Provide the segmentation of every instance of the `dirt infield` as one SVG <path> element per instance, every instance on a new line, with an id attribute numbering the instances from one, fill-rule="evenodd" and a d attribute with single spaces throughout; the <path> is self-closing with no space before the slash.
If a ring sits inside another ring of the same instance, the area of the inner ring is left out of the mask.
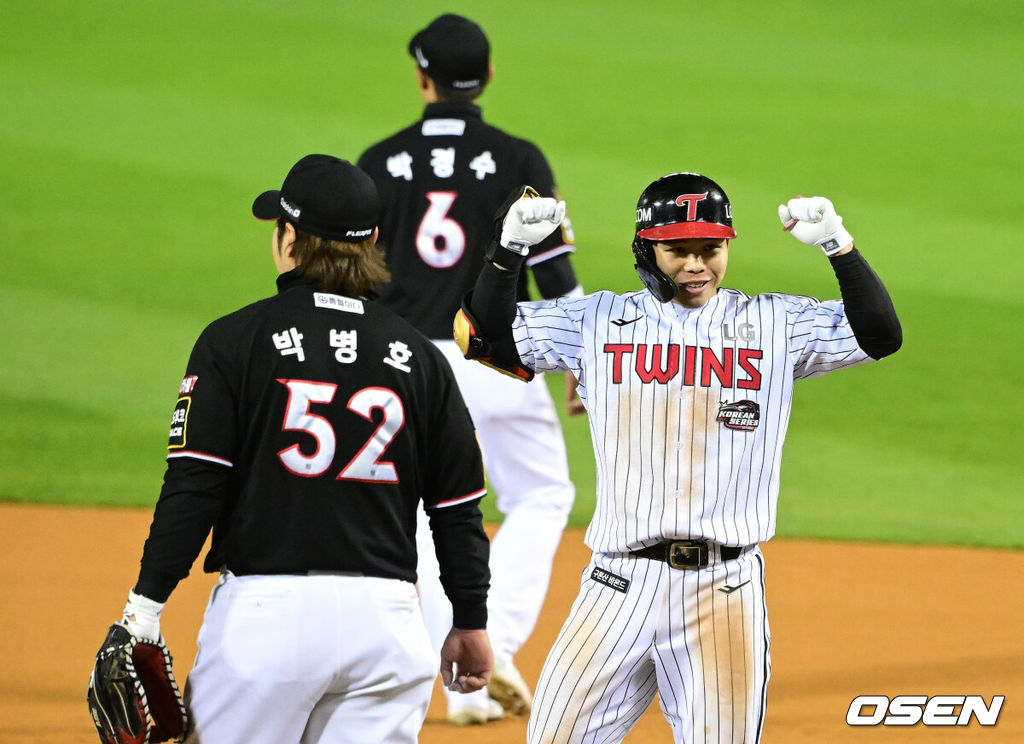
<path id="1" fill-rule="evenodd" d="M 1022 742 L 1024 732 L 1024 552 L 884 546 L 777 540 L 765 545 L 774 667 L 764 740 L 768 744 L 868 742 Z M 93 656 L 109 624 L 117 619 L 134 577 L 151 514 L 135 510 L 101 510 L 0 504 L 0 543 L 3 557 L 0 591 L 0 744 L 93 744 L 97 740 L 83 699 Z M 948 727 L 850 728 L 844 720 L 853 697 L 902 694 L 1007 696 L 997 726 Z M 562 542 L 549 597 L 536 632 L 516 659 L 525 677 L 535 682 L 545 653 L 576 594 L 579 574 L 589 558 L 579 531 L 569 531 Z M 213 576 L 196 574 L 181 584 L 169 603 L 162 624 L 182 681 L 191 665 L 196 635 Z M 446 724 L 441 705 L 432 705 L 420 740 L 425 744 L 524 742 L 525 720 L 506 720 L 468 731 Z M 655 704 L 626 740 L 632 744 L 663 744 L 672 740 Z"/>

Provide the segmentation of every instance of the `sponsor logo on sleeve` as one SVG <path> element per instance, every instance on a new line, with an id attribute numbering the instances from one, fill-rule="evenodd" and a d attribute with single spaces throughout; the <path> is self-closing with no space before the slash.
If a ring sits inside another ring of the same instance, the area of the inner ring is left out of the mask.
<path id="1" fill-rule="evenodd" d="M 199 379 L 198 375 L 188 375 L 183 378 L 179 388 L 179 396 L 183 396 L 191 394 L 191 393 Z"/>
<path id="2" fill-rule="evenodd" d="M 181 449 L 185 447 L 186 443 L 187 424 L 191 401 L 191 396 L 184 396 L 179 399 L 173 412 L 169 433 L 168 449 Z"/>

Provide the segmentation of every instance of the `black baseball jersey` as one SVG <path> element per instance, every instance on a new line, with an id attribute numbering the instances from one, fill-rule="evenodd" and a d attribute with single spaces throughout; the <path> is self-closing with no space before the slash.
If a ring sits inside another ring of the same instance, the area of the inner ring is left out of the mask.
<path id="1" fill-rule="evenodd" d="M 204 566 L 208 572 L 225 568 L 237 574 L 300 573 L 311 570 L 344 571 L 416 581 L 415 516 L 421 497 L 429 512 L 446 512 L 462 524 L 485 491 L 482 464 L 472 422 L 446 359 L 427 338 L 378 302 L 321 292 L 294 270 L 278 277 L 279 293 L 213 322 L 200 336 L 190 357 L 171 425 L 167 475 L 145 551 L 138 590 L 159 600 L 185 574 L 214 523 L 213 544 Z M 486 537 L 478 520 L 473 540 L 482 538 L 483 597 L 486 593 Z M 480 566 L 467 584 L 480 588 Z"/>
<path id="2" fill-rule="evenodd" d="M 385 248 L 392 281 L 381 289 L 379 299 L 433 339 L 451 339 L 453 318 L 481 268 L 484 252 L 495 235 L 495 213 L 515 188 L 523 184 L 532 185 L 543 196 L 555 196 L 555 181 L 545 157 L 535 145 L 483 122 L 480 108 L 472 103 L 429 103 L 420 121 L 366 150 L 357 164 L 375 180 L 384 208 L 380 226 L 380 239 Z M 575 249 L 568 221 L 541 244 L 532 248 L 527 264 L 535 270 L 540 287 L 540 266 L 559 267 L 549 293 L 541 286 L 544 297 L 561 295 L 577 286 L 567 255 Z M 524 271 L 519 286 L 519 300 L 528 299 Z"/>

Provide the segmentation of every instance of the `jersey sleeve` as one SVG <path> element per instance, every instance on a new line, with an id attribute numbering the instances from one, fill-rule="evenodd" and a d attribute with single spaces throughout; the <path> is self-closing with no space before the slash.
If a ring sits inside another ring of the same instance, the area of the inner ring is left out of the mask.
<path id="1" fill-rule="evenodd" d="M 172 417 L 168 443 L 168 460 L 179 458 L 193 458 L 229 467 L 233 466 L 237 444 L 236 417 L 236 394 L 228 380 L 233 379 L 228 368 L 229 358 L 224 351 L 224 339 L 218 339 L 217 327 L 209 326 L 195 343 L 179 391 L 179 395 Z"/>
<path id="2" fill-rule="evenodd" d="M 145 544 L 135 591 L 156 601 L 164 602 L 182 579 L 187 577 L 206 540 L 221 510 L 231 470 L 212 463 L 192 458 L 169 459 L 163 484 Z"/>
<path id="3" fill-rule="evenodd" d="M 841 300 L 834 300 L 823 302 L 808 297 L 786 296 L 782 298 L 785 309 L 789 343 L 789 352 L 794 365 L 794 379 L 810 378 L 823 375 L 834 370 L 860 365 L 872 360 L 858 345 Z"/>
<path id="4" fill-rule="evenodd" d="M 521 361 L 536 372 L 558 372 L 571 371 L 578 380 L 582 379 L 583 329 L 585 311 L 590 297 L 582 297 L 518 303 L 512 327 L 513 337 Z"/>
<path id="5" fill-rule="evenodd" d="M 442 381 L 435 399 L 436 405 L 430 420 L 429 443 L 433 448 L 431 457 L 425 458 L 427 465 L 424 480 L 423 506 L 429 510 L 454 506 L 481 498 L 485 493 L 482 457 L 471 417 L 451 371 L 444 359 L 440 358 L 437 369 Z"/>
<path id="6" fill-rule="evenodd" d="M 441 379 L 429 438 L 430 454 L 424 460 L 428 463 L 423 498 L 428 517 L 443 588 L 452 605 L 453 626 L 465 629 L 485 628 L 487 620 L 486 600 L 489 582 L 489 541 L 483 525 L 478 502 L 485 492 L 482 459 L 473 424 L 452 372 L 444 359 L 439 359 L 437 373 Z"/>
<path id="7" fill-rule="evenodd" d="M 229 384 L 227 370 L 219 349 L 216 327 L 211 325 L 201 334 L 192 351 L 180 386 L 169 433 L 167 464 L 164 481 L 144 549 L 135 591 L 157 601 L 165 601 L 180 581 L 188 575 L 221 509 L 235 454 L 235 397 Z"/>

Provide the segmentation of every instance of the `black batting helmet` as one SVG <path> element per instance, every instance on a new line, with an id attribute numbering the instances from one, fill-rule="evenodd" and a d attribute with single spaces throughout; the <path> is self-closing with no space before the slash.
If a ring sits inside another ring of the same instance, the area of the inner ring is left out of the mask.
<path id="1" fill-rule="evenodd" d="M 667 175 L 650 184 L 639 197 L 636 212 L 636 231 L 632 248 L 636 261 L 635 268 L 647 288 L 662 302 L 668 302 L 676 296 L 678 289 L 674 281 L 658 268 L 654 255 L 653 243 L 693 238 L 735 238 L 736 233 L 732 226 L 732 214 L 730 202 L 721 187 L 710 178 L 696 173 L 683 172 Z"/>

